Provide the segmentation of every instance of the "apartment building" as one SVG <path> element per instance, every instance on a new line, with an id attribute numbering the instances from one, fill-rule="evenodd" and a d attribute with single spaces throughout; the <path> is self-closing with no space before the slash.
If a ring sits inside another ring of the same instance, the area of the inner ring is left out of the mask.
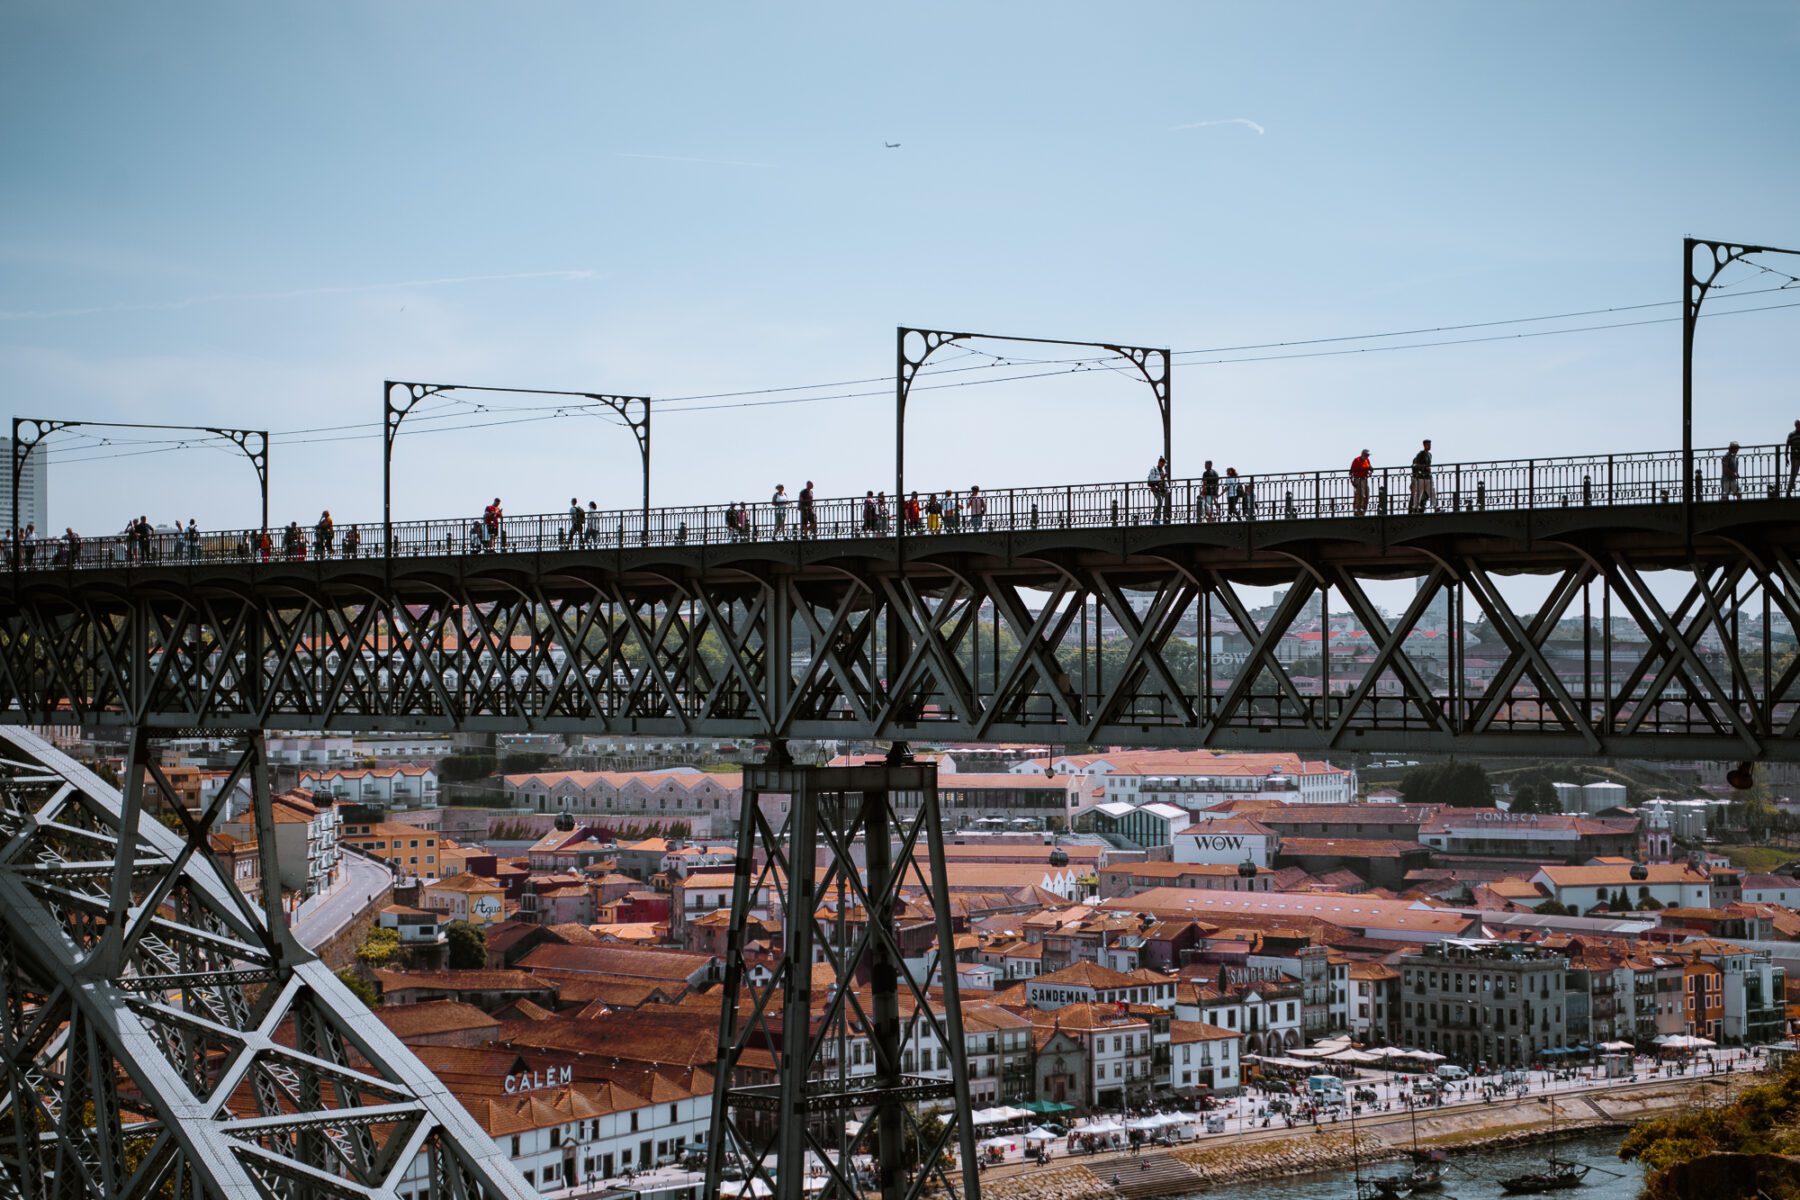
<path id="1" fill-rule="evenodd" d="M 1036 1078 L 1038 1097 L 1089 1109 L 1146 1105 L 1154 1086 L 1152 1032 L 1149 1020 L 1109 1004 L 1077 1003 L 1049 1011 L 1029 1009 L 1022 1014 L 1034 1025 L 1038 1044 Z"/>
<path id="2" fill-rule="evenodd" d="M 299 773 L 300 786 L 331 795 L 336 799 L 382 808 L 405 808 L 434 807 L 438 804 L 439 782 L 435 767 L 406 764 L 402 766 L 366 767 L 307 768 Z"/>
<path id="3" fill-rule="evenodd" d="M 1569 1044 L 1565 1005 L 1568 957 L 1522 943 L 1458 938 L 1428 944 L 1420 952 L 1401 956 L 1401 1042 L 1443 1054 L 1460 1063 L 1521 1067 L 1540 1060 L 1544 1050 Z"/>
<path id="4" fill-rule="evenodd" d="M 1175 1020 L 1170 1023 L 1170 1054 L 1167 1079 L 1158 1082 L 1178 1094 L 1205 1089 L 1224 1095 L 1234 1094 L 1241 1085 L 1240 1063 L 1241 1033 L 1205 1023 Z"/>

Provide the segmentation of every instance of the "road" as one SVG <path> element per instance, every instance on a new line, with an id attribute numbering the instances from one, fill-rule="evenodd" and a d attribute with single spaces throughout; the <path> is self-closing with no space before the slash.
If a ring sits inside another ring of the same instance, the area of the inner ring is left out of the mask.
<path id="1" fill-rule="evenodd" d="M 386 865 L 347 851 L 340 856 L 340 885 L 329 893 L 313 898 L 304 904 L 298 917 L 291 921 L 290 928 L 298 941 L 309 950 L 315 950 L 359 916 L 369 903 L 391 880 L 391 874 Z"/>

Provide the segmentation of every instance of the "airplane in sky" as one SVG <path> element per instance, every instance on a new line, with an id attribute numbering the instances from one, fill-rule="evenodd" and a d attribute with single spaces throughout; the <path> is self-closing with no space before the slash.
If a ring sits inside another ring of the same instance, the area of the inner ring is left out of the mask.
<path id="1" fill-rule="evenodd" d="M 884 148 L 899 148 L 901 144 L 899 143 L 888 143 L 884 142 Z"/>

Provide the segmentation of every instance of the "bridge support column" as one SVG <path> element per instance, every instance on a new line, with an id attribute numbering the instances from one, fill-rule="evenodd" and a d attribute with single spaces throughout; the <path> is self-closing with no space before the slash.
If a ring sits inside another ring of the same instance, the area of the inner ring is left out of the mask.
<path id="1" fill-rule="evenodd" d="M 746 1188 L 761 1180 L 776 1200 L 802 1200 L 810 1174 L 820 1200 L 850 1200 L 875 1191 L 885 1200 L 915 1200 L 931 1187 L 979 1200 L 966 1059 L 934 765 L 915 763 L 900 743 L 883 763 L 848 767 L 799 767 L 778 742 L 768 762 L 745 773 L 721 1009 L 721 1024 L 706 1194 L 716 1197 L 728 1165 L 741 1168 Z M 936 949 L 928 950 L 902 936 L 928 915 Z M 942 960 L 941 1002 L 934 1006 L 928 995 Z M 874 1162 L 873 1180 L 855 1166 L 864 1157 Z M 933 1069 L 941 1055 L 949 1078 Z M 779 924 L 780 953 L 771 945 Z"/>

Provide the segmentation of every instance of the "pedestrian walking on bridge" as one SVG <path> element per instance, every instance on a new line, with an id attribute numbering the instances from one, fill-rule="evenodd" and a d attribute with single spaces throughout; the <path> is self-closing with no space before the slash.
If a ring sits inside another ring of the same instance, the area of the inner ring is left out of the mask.
<path id="1" fill-rule="evenodd" d="M 1412 460 L 1411 493 L 1409 505 L 1409 513 L 1422 513 L 1428 502 L 1434 511 L 1439 511 L 1432 474 L 1432 441 L 1424 438 L 1421 449 Z"/>
<path id="2" fill-rule="evenodd" d="M 1372 464 L 1369 450 L 1365 447 L 1351 464 L 1349 470 L 1353 490 L 1354 516 L 1365 516 L 1368 507 Z"/>

